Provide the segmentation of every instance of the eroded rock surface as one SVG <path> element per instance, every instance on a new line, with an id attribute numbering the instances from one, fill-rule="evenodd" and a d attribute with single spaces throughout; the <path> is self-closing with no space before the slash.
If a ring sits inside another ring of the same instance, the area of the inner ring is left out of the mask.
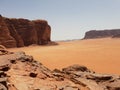
<path id="1" fill-rule="evenodd" d="M 35 60 L 34 59 L 32 56 L 27 55 L 23 52 L 12 52 L 7 51 L 8 53 L 0 55 L 0 90 L 120 90 L 120 76 L 114 75 L 109 75 L 96 73 L 93 71 L 84 66 L 76 65 L 71 66 L 64 68 L 60 71 L 61 70 L 56 69 L 52 71 L 47 68 L 39 62 Z M 1 47 L 2 49 L 7 50 L 5 49 Z"/>
<path id="2" fill-rule="evenodd" d="M 15 39 L 11 36 L 8 28 L 5 22 L 3 17 L 0 15 L 0 45 L 3 45 L 7 47 L 16 47 L 16 43 Z"/>
<path id="3" fill-rule="evenodd" d="M 51 36 L 50 37 L 51 33 L 51 28 L 49 24 L 48 26 L 48 22 L 44 20 L 36 20 L 32 21 L 27 19 L 18 18 L 20 19 L 10 18 L 2 17 L 0 14 L 0 44 L 10 48 L 13 47 L 19 47 L 28 46 L 34 44 L 43 45 L 47 44 L 51 42 L 50 38 Z"/>

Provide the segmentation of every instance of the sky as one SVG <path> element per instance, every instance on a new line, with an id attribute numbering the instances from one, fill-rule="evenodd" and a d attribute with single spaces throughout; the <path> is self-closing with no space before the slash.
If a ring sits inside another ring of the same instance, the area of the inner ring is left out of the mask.
<path id="1" fill-rule="evenodd" d="M 47 20 L 49 25 L 51 26 L 51 31 L 52 31 L 51 35 L 51 39 L 54 40 L 64 40 L 79 39 L 83 38 L 86 31 L 93 30 L 113 29 L 119 29 L 120 27 L 120 0 L 0 0 L 0 14 L 3 16 L 11 18 L 24 18 L 32 20 L 39 19 L 43 19 Z"/>

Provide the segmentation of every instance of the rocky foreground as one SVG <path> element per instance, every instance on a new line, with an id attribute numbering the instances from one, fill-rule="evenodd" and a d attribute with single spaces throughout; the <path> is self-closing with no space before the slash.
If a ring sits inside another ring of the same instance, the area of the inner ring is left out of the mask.
<path id="1" fill-rule="evenodd" d="M 43 65 L 37 61 L 31 56 L 27 55 L 23 52 L 9 52 L 3 47 L 1 47 L 0 52 L 0 90 L 120 90 L 120 76 L 114 75 L 100 74 L 88 69 L 87 67 L 78 65 L 75 65 L 64 68 L 61 70 L 56 69 L 52 71 L 47 68 Z"/>

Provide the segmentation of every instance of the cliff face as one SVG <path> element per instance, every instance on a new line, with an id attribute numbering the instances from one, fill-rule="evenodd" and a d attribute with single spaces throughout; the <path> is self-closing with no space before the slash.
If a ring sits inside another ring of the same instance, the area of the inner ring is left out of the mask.
<path id="1" fill-rule="evenodd" d="M 38 34 L 39 33 L 38 35 L 37 33 L 38 41 L 37 43 L 40 44 L 47 44 L 50 40 L 51 27 L 48 25 L 46 21 L 34 20 L 36 21 L 33 21 L 35 25 L 35 28 Z"/>
<path id="2" fill-rule="evenodd" d="M 50 27 L 47 22 L 48 21 L 42 20 L 36 20 L 32 21 L 25 19 L 17 19 L 3 18 L 1 15 L 0 21 L 0 25 L 2 25 L 2 27 L 0 27 L 1 32 L 0 34 L 2 34 L 2 31 L 7 31 L 5 32 L 4 32 L 4 36 L 6 36 L 8 34 L 9 37 L 13 40 L 15 45 L 10 44 L 9 41 L 6 45 L 5 43 L 4 45 L 2 40 L 0 40 L 0 42 L 1 44 L 7 47 L 8 47 L 8 44 L 7 46 L 8 43 L 10 48 L 11 47 L 18 47 L 27 46 L 32 44 L 36 44 L 41 45 L 48 44 L 50 41 L 51 28 Z M 0 36 L 0 38 L 4 38 L 6 37 Z M 8 41 L 7 38 L 6 40 Z"/>
<path id="3" fill-rule="evenodd" d="M 10 32 L 4 20 L 4 19 L 0 14 L 0 44 L 5 46 L 8 47 L 16 47 L 16 41 L 10 34 Z"/>
<path id="4" fill-rule="evenodd" d="M 120 34 L 120 29 L 113 29 L 111 30 L 97 30 L 99 31 L 93 30 L 89 31 L 85 33 L 85 35 L 84 39 L 90 39 L 95 38 L 99 38 L 112 37 L 116 36 Z"/>

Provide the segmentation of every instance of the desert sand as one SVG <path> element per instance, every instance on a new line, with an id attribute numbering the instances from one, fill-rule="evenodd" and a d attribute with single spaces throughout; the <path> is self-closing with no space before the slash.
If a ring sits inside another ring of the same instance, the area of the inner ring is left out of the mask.
<path id="1" fill-rule="evenodd" d="M 35 59 L 40 61 L 41 62 L 46 66 L 52 70 L 56 68 L 61 69 L 61 68 L 75 64 L 78 64 L 86 66 L 92 70 L 96 72 L 108 74 L 116 74 L 120 75 L 120 69 L 119 71 L 120 63 L 120 39 L 103 38 L 101 39 L 96 39 L 80 40 L 70 41 L 62 42 L 58 42 L 59 45 L 51 46 L 33 46 L 18 48 L 10 48 L 9 51 L 25 51 L 26 53 L 27 54 L 32 55 Z"/>

